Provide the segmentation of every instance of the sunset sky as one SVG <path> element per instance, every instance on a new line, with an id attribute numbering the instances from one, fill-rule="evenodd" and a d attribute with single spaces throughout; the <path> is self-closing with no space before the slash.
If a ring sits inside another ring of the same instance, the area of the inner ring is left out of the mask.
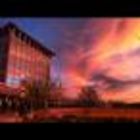
<path id="1" fill-rule="evenodd" d="M 103 100 L 117 100 L 127 102 L 140 102 L 140 84 L 135 82 L 140 80 L 140 18 L 15 18 L 11 19 L 5 18 L 0 18 L 0 26 L 4 25 L 8 21 L 12 21 L 32 36 L 37 39 L 45 45 L 56 53 L 56 57 L 53 60 L 52 66 L 52 70 L 51 74 L 53 79 L 61 78 L 63 85 L 68 89 L 65 95 L 74 98 L 79 96 L 77 94 L 79 87 L 91 84 L 96 85 L 98 92 Z M 105 75 L 106 77 L 110 77 L 115 80 L 114 84 L 118 86 L 120 81 L 121 85 L 125 85 L 124 87 L 111 88 L 106 90 L 105 87 L 111 84 L 106 81 L 104 77 L 99 80 L 95 77 L 98 75 Z M 128 81 L 134 81 L 134 82 L 126 82 Z M 125 82 L 129 83 L 130 84 L 125 84 Z"/>

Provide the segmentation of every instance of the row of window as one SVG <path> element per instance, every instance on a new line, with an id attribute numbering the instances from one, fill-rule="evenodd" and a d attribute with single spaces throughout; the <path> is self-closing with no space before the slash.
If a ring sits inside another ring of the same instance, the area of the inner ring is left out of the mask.
<path id="1" fill-rule="evenodd" d="M 39 72 L 34 70 L 30 71 L 26 70 L 28 69 L 25 70 L 21 70 L 13 68 L 9 68 L 8 70 L 8 74 L 13 75 L 15 75 L 21 77 L 40 77 L 38 78 L 44 79 L 47 75 L 47 73 L 45 72 L 41 72 L 43 71 Z"/>
<path id="2" fill-rule="evenodd" d="M 24 77 L 13 75 L 8 75 L 6 79 L 6 83 L 9 85 L 13 86 L 13 85 L 17 86 L 21 84 L 23 82 L 21 81 L 28 80 L 29 76 L 28 78 L 26 77 L 22 78 Z M 44 78 L 42 80 L 42 77 L 36 76 L 37 77 L 32 77 L 31 76 L 32 80 L 39 81 L 39 82 L 43 80 Z M 30 78 L 30 80 L 31 80 L 31 79 Z"/>
<path id="3" fill-rule="evenodd" d="M 21 77 L 9 75 L 6 80 L 6 83 L 9 85 L 14 86 L 12 85 L 17 85 L 18 86 L 21 82 L 23 79 L 19 78 Z"/>
<path id="4" fill-rule="evenodd" d="M 49 74 L 47 71 L 42 69 L 43 70 L 37 69 L 31 69 L 30 67 L 25 69 L 21 69 L 16 67 L 13 67 L 9 65 L 8 69 L 8 73 L 11 73 L 15 75 L 25 74 L 26 75 L 31 75 L 32 77 L 37 76 L 42 77 L 42 78 L 46 76 L 48 74 Z"/>
<path id="5" fill-rule="evenodd" d="M 26 70 L 26 69 L 29 70 L 33 70 L 33 69 L 37 71 L 42 71 L 43 72 L 47 71 L 48 67 L 48 65 L 46 65 L 39 63 L 32 63 L 26 60 L 24 60 L 16 59 L 12 57 L 13 58 L 9 59 L 9 64 L 8 62 L 9 67 L 13 69 L 14 68 L 19 69 L 23 70 L 21 69 Z"/>
<path id="6" fill-rule="evenodd" d="M 14 37 L 16 37 L 17 40 L 15 40 L 23 43 L 27 45 L 34 46 L 37 44 L 32 40 L 30 39 L 31 38 L 21 32 L 15 29 L 12 30 L 14 34 L 13 38 Z"/>
<path id="7" fill-rule="evenodd" d="M 40 60 L 43 59 L 43 60 L 47 58 L 46 57 L 44 54 L 41 54 L 43 53 L 38 50 L 30 46 L 28 46 L 23 43 L 18 43 L 16 40 L 15 44 L 14 42 L 13 45 L 11 45 L 10 49 L 11 47 L 10 51 L 13 53 L 14 53 L 18 54 L 18 52 L 20 56 L 21 54 L 21 56 L 25 54 L 27 58 L 28 57 L 31 56 L 36 57 L 38 57 L 36 58 Z"/>
<path id="8" fill-rule="evenodd" d="M 8 67 L 11 71 L 11 69 L 14 70 L 15 69 L 23 71 L 27 71 L 32 72 L 30 71 L 35 71 L 35 73 L 41 74 L 45 74 L 47 70 L 46 66 L 45 68 L 41 67 L 37 66 L 39 67 L 35 66 L 31 65 L 33 64 L 23 63 L 17 63 L 13 62 L 15 63 L 10 62 L 8 65 Z"/>
<path id="9" fill-rule="evenodd" d="M 30 63 L 28 62 L 36 64 L 37 66 L 48 65 L 48 60 L 46 58 L 42 59 L 39 59 L 38 56 L 34 57 L 31 55 L 24 54 L 20 53 L 18 54 L 14 52 L 13 52 L 11 53 L 10 53 L 9 57 L 11 58 L 9 59 L 19 60 L 17 61 L 23 62 L 24 61 L 25 62 L 26 60 L 26 63 Z"/>

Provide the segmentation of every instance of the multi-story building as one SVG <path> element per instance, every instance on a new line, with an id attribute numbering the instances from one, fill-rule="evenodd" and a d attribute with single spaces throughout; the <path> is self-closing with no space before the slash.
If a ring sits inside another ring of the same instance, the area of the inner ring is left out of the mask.
<path id="1" fill-rule="evenodd" d="M 34 39 L 29 35 L 23 31 L 18 27 L 12 23 L 9 23 L 0 29 L 0 82 L 6 83 L 6 85 L 13 86 L 17 86 L 16 87 L 20 85 L 22 81 L 26 80 L 27 81 L 43 82 L 45 80 L 50 80 L 50 67 L 51 59 L 54 55 L 54 53 L 45 47 L 40 43 Z"/>

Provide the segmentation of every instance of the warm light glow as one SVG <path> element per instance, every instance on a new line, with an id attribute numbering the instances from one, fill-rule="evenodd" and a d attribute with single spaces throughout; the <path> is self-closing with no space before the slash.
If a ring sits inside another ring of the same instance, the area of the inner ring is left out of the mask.
<path id="1" fill-rule="evenodd" d="M 109 19 L 101 20 L 97 21 L 97 28 L 100 26 L 102 30 L 99 33 L 98 38 L 94 42 L 94 34 L 93 38 L 93 42 L 89 44 L 87 41 L 88 49 L 85 52 L 85 49 L 87 46 L 83 47 L 82 44 L 75 44 L 78 46 L 73 53 L 66 52 L 64 55 L 66 56 L 67 60 L 66 60 L 70 66 L 65 72 L 65 76 L 69 82 L 78 87 L 88 84 L 91 77 L 98 72 L 102 72 L 106 75 L 123 80 L 133 80 L 140 79 L 140 23 L 140 18 L 115 18 L 113 19 Z M 127 102 L 140 101 L 140 84 L 135 86 L 128 86 L 128 90 L 127 90 L 117 93 L 113 91 L 108 91 L 108 93 L 104 92 L 101 94 L 101 98 L 105 100 L 121 100 Z M 87 24 L 87 30 L 89 27 L 92 32 L 92 27 L 95 30 L 94 24 Z"/>

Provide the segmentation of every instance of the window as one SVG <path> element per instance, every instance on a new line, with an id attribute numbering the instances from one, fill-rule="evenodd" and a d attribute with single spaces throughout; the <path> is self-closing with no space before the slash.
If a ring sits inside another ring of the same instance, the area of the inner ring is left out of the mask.
<path id="1" fill-rule="evenodd" d="M 11 86 L 18 86 L 20 83 L 22 79 L 18 76 L 9 75 L 6 80 L 6 83 Z"/>
<path id="2" fill-rule="evenodd" d="M 19 37 L 19 31 L 17 30 L 15 30 L 15 33 L 16 37 Z"/>

